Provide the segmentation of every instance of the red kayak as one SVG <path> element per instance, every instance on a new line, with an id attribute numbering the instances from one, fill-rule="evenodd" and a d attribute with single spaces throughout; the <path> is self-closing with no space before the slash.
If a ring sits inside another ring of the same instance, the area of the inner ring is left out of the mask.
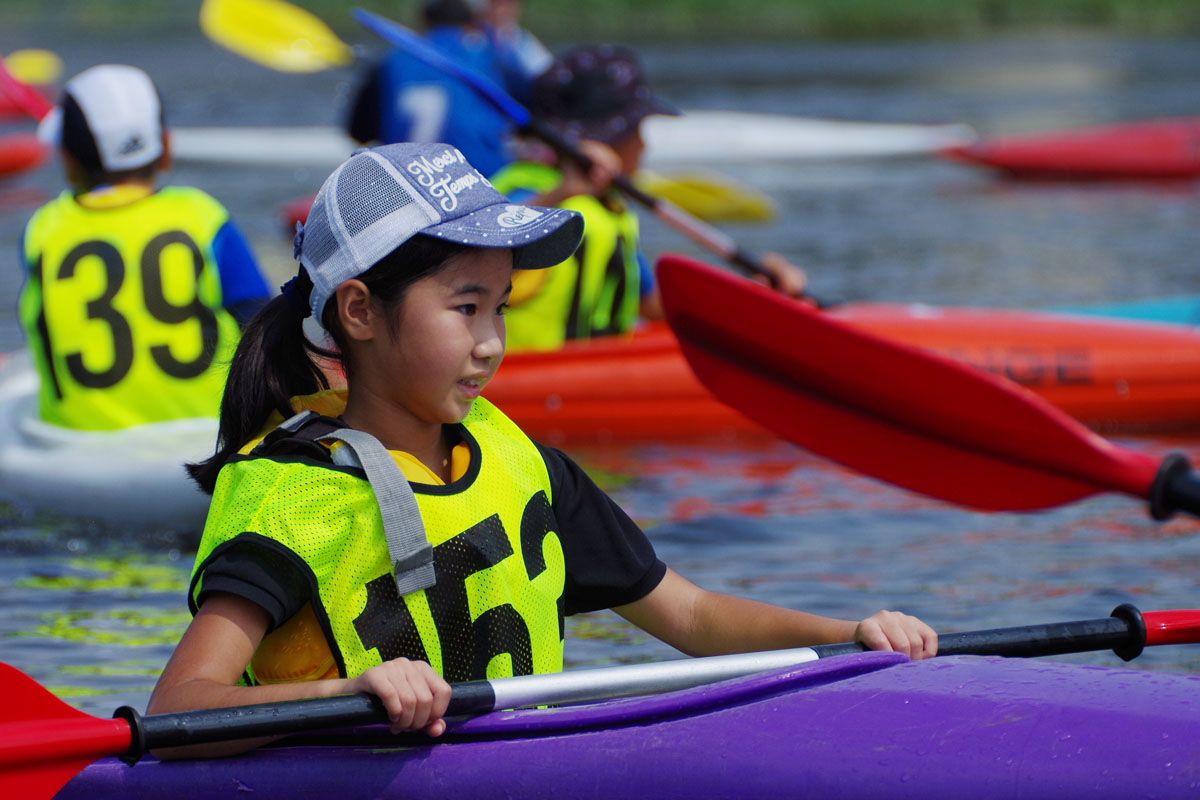
<path id="1" fill-rule="evenodd" d="M 35 135 L 27 133 L 0 134 L 0 178 L 32 169 L 38 166 L 45 160 L 47 153 L 45 146 L 39 141 Z"/>
<path id="2" fill-rule="evenodd" d="M 1180 117 L 1121 124 L 1053 133 L 993 138 L 972 144 L 953 146 L 940 151 L 942 155 L 952 160 L 991 168 L 1012 176 L 1030 178 L 1111 179 L 1185 179 L 1200 176 L 1200 117 Z"/>
<path id="3" fill-rule="evenodd" d="M 1022 384 L 1086 424 L 1102 431 L 1136 433 L 1200 429 L 1200 329 L 1189 326 L 1045 313 L 890 304 L 856 303 L 828 311 L 831 315 L 880 335 L 957 358 Z M 485 394 L 535 438 L 550 445 L 642 440 L 760 438 L 771 434 L 711 396 L 691 373 L 669 328 L 654 326 L 633 336 L 570 344 L 558 352 L 509 354 Z"/>

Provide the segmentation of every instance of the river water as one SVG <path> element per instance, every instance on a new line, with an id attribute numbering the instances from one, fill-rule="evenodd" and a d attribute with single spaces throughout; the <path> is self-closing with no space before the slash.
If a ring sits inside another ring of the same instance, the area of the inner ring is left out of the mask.
<path id="1" fill-rule="evenodd" d="M 1197 606 L 1200 528 L 1190 519 L 1154 524 L 1138 502 L 1109 495 L 1040 514 L 983 514 L 959 510 L 847 473 L 787 444 L 739 446 L 650 445 L 574 451 L 650 535 L 664 560 L 706 587 L 827 614 L 859 617 L 885 606 L 918 614 L 945 631 L 1105 616 L 1122 601 L 1148 610 Z M 1024 306 L 1200 292 L 1196 184 L 1021 184 L 927 157 L 883 160 L 767 163 L 719 159 L 707 165 L 769 192 L 780 212 L 767 224 L 726 226 L 748 249 L 783 252 L 808 269 L 819 294 L 844 298 L 999 306 Z M 650 48 L 642 51 L 659 92 L 682 107 L 774 112 L 868 121 L 969 123 L 984 135 L 1194 113 L 1200 51 L 1196 41 L 1148 42 L 1057 36 L 990 41 Z M 183 594 L 191 559 L 187 537 L 171 531 L 112 530 L 0 505 L 0 655 L 78 707 L 103 715 L 125 702 L 141 707 L 188 618 Z M 0 48 L 47 46 L 65 57 L 68 75 L 102 60 L 135 63 L 155 75 L 175 125 L 315 125 L 336 123 L 351 74 L 279 75 L 222 52 L 195 32 L 14 42 L 0 29 Z M 172 179 L 206 189 L 224 202 L 245 230 L 272 279 L 281 283 L 292 271 L 290 239 L 275 217 L 280 204 L 320 185 L 325 169 L 181 163 Z M 0 280 L 0 352 L 21 345 L 13 310 L 20 277 L 15 255 L 19 231 L 36 201 L 58 190 L 54 167 L 0 186 L 0 252 L 11 254 Z M 568 663 L 576 666 L 672 656 L 672 651 L 604 612 L 568 622 Z M 1133 667 L 1200 672 L 1195 646 L 1148 651 Z M 668 230 L 646 223 L 647 250 L 703 254 Z M 1131 438 L 1123 443 L 1158 454 L 1174 449 L 1200 453 L 1200 440 Z M 1067 657 L 1096 664 L 1119 664 L 1111 653 Z"/>

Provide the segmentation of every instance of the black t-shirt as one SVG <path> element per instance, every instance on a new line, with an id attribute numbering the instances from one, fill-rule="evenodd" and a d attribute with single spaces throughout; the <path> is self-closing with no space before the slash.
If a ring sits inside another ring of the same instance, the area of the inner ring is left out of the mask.
<path id="1" fill-rule="evenodd" d="M 549 472 L 552 494 L 551 507 L 556 519 L 565 562 L 564 614 L 569 615 L 614 607 L 641 599 L 659 584 L 667 569 L 640 528 L 613 502 L 569 456 L 554 448 L 537 445 Z M 272 628 L 282 624 L 312 599 L 310 584 L 297 557 L 250 541 L 235 542 L 206 565 L 199 603 L 211 592 L 227 592 L 254 602 L 270 614 Z"/>

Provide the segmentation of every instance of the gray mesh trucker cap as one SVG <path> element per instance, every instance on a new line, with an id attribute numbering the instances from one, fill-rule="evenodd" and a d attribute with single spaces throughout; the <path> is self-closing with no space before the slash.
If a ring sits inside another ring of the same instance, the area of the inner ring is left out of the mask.
<path id="1" fill-rule="evenodd" d="M 496 190 L 452 145 L 431 143 L 399 143 L 361 151 L 339 166 L 320 188 L 302 231 L 297 236 L 296 256 L 314 283 L 309 302 L 314 317 L 319 323 L 324 306 L 342 282 L 358 276 L 414 235 L 420 234 L 470 246 L 514 249 L 514 269 L 546 268 L 562 262 L 575 252 L 583 233 L 583 218 L 574 211 L 514 204 Z"/>

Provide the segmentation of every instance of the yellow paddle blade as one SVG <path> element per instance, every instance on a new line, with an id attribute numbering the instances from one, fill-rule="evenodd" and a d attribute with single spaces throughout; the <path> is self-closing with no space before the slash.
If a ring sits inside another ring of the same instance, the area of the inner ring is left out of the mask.
<path id="1" fill-rule="evenodd" d="M 746 222 L 758 222 L 770 220 L 774 213 L 774 206 L 770 198 L 760 191 L 721 174 L 707 170 L 693 170 L 661 174 L 642 169 L 636 175 L 634 181 L 638 188 L 650 195 L 665 199 L 696 217 L 711 222 L 727 221 Z"/>
<path id="2" fill-rule="evenodd" d="M 344 66 L 353 63 L 353 52 L 325 23 L 308 11 L 281 0 L 204 0 L 200 10 L 200 26 L 204 33 L 216 43 L 254 62 L 279 71 L 300 73 L 321 71 L 336 66 Z"/>
<path id="3" fill-rule="evenodd" d="M 28 48 L 14 51 L 4 58 L 4 64 L 10 74 L 19 81 L 28 85 L 43 86 L 55 83 L 61 76 L 63 69 L 63 62 L 58 55 L 48 50 Z"/>

